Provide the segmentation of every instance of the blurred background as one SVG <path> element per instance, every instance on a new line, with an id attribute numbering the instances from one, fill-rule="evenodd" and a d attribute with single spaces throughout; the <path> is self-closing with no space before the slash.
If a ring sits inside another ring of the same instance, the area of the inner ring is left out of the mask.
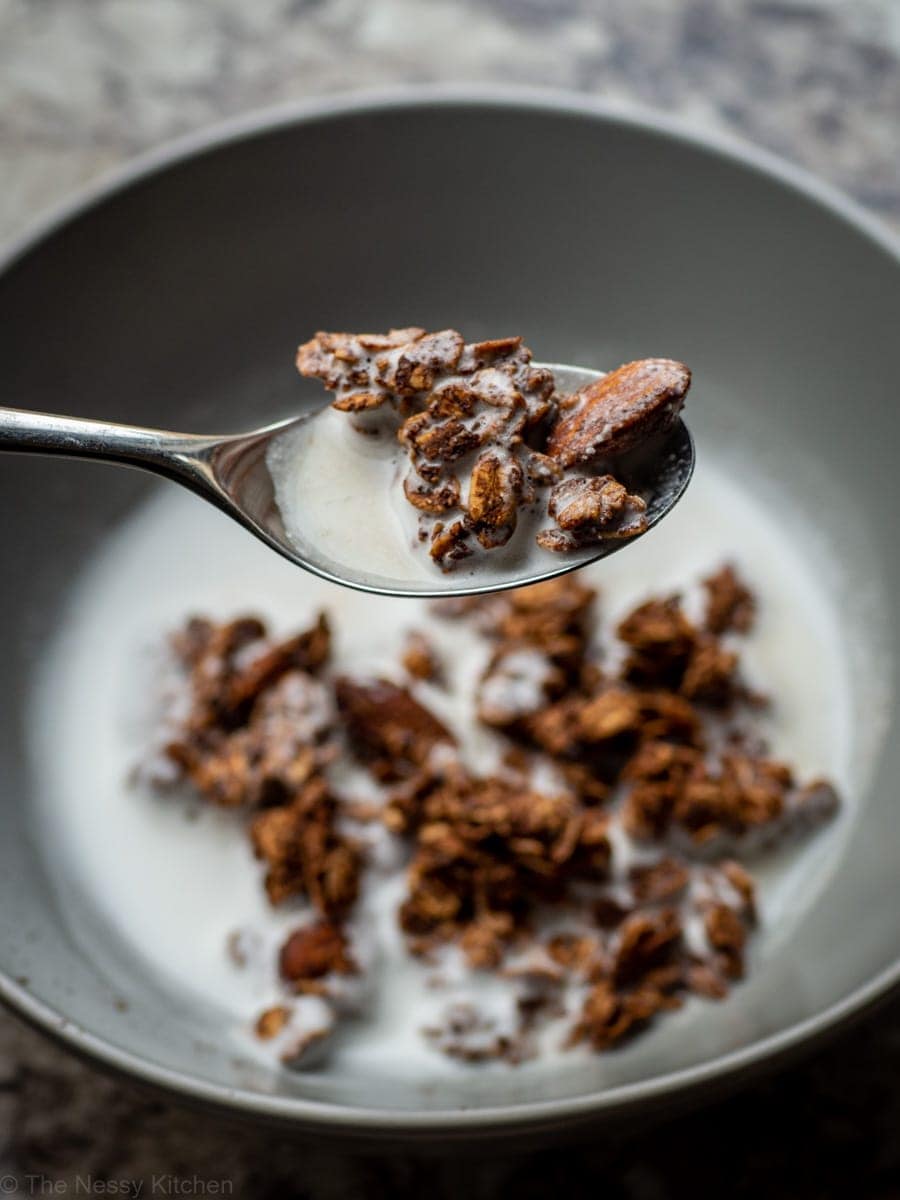
<path id="1" fill-rule="evenodd" d="M 171 139 L 252 109 L 321 94 L 426 82 L 486 82 L 576 89 L 620 102 L 664 109 L 701 128 L 742 136 L 816 172 L 849 193 L 900 233 L 900 0 L 0 0 L 0 242 L 16 236 L 42 211 L 130 158 Z M 340 1155 L 279 1135 L 233 1127 L 100 1075 L 0 1013 L 0 1172 L 32 1177 L 31 1194 L 74 1193 L 77 1178 L 143 1181 L 148 1196 L 154 1176 L 231 1182 L 233 1196 L 334 1198 L 389 1194 L 543 1197 L 551 1193 L 658 1200 L 693 1192 L 740 1197 L 900 1196 L 900 1006 L 894 1002 L 811 1056 L 698 1113 L 672 1116 L 660 1125 L 558 1149 L 441 1164 L 408 1158 Z"/>
<path id="2" fill-rule="evenodd" d="M 890 220 L 900 223 L 900 71 L 900 4 L 895 0 L 222 0 L 0 0 L 0 236 L 9 237 L 35 213 L 123 160 L 174 137 L 246 110 L 323 93 L 431 81 L 475 81 L 572 88 L 620 101 L 662 108 L 694 123 L 751 139 L 820 173 Z"/>

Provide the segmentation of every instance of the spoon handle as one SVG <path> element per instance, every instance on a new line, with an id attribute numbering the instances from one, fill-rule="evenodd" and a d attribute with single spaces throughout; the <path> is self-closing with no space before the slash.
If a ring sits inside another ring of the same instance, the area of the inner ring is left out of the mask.
<path id="1" fill-rule="evenodd" d="M 215 439 L 95 420 L 0 407 L 0 452 L 28 453 L 107 461 L 142 468 L 195 486 L 206 473 L 205 454 Z"/>

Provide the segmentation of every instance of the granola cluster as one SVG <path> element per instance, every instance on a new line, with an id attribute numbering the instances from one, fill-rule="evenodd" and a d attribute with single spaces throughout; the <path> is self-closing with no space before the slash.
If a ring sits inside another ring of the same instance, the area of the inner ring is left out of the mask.
<path id="1" fill-rule="evenodd" d="M 666 432 L 682 408 L 690 382 L 689 369 L 671 360 L 645 360 L 627 364 L 564 400 L 557 396 L 551 371 L 531 366 L 531 353 L 518 336 L 467 344 L 458 332 L 404 328 L 381 334 L 319 333 L 298 350 L 297 365 L 302 375 L 319 379 L 337 395 L 332 407 L 350 415 L 362 433 L 387 420 L 407 454 L 410 466 L 403 482 L 404 496 L 419 513 L 419 537 L 435 562 L 446 571 L 477 551 L 490 551 L 510 542 L 524 509 L 545 514 L 553 524 L 537 533 L 537 544 L 549 551 L 566 552 L 610 538 L 629 538 L 647 529 L 646 500 L 633 493 L 606 468 L 639 445 Z"/>
<path id="2" fill-rule="evenodd" d="M 466 763 L 455 732 L 429 707 L 420 689 L 447 687 L 445 663 L 425 632 L 409 631 L 394 679 L 361 677 L 332 670 L 326 616 L 295 637 L 276 641 L 256 617 L 219 624 L 195 618 L 172 641 L 186 688 L 165 752 L 176 773 L 212 804 L 246 810 L 251 845 L 265 866 L 265 888 L 274 906 L 302 897 L 311 915 L 283 942 L 277 966 L 286 1000 L 261 1014 L 256 1031 L 293 1063 L 326 1046 L 336 1017 L 352 1010 L 368 967 L 356 926 L 372 829 L 406 850 L 405 887 L 396 915 L 408 949 L 439 982 L 448 958 L 502 987 L 502 1013 L 453 997 L 423 1032 L 442 1052 L 471 1061 L 526 1058 L 555 1020 L 567 1025 L 567 1041 L 606 1051 L 694 993 L 719 1000 L 744 973 L 746 946 L 756 918 L 753 879 L 741 861 L 769 844 L 828 819 L 839 800 L 826 780 L 802 782 L 751 733 L 753 714 L 767 703 L 741 676 L 739 641 L 754 626 L 756 599 L 730 566 L 703 581 L 705 611 L 693 621 L 678 595 L 651 598 L 620 619 L 611 636 L 600 638 L 596 591 L 571 577 L 514 592 L 437 602 L 432 617 L 483 638 L 484 664 L 471 716 L 496 741 L 496 768 L 478 773 Z M 338 765 L 368 777 L 364 795 L 336 782 Z M 318 1005 L 313 1029 L 297 1017 L 300 1004 Z"/>

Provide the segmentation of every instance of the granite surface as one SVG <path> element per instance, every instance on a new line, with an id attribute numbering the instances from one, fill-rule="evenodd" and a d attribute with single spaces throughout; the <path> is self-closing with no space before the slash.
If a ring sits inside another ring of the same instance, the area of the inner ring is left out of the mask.
<path id="1" fill-rule="evenodd" d="M 40 210 L 139 151 L 246 109 L 307 95 L 415 81 L 474 80 L 568 87 L 677 112 L 703 127 L 737 133 L 807 166 L 842 187 L 900 231 L 900 2 L 894 0 L 151 0 L 0 0 L 0 240 L 15 235 Z M 319 1198 L 394 1195 L 545 1197 L 549 1194 L 655 1200 L 686 1194 L 744 1197 L 900 1197 L 900 1004 L 894 1002 L 809 1058 L 717 1104 L 642 1133 L 592 1139 L 564 1148 L 438 1163 L 394 1155 L 339 1156 L 284 1135 L 241 1129 L 114 1081 L 51 1045 L 6 1014 L 0 1015 L 0 1195 L 114 1194 L 117 1182 L 145 1195 L 186 1195 L 217 1194 Z"/>

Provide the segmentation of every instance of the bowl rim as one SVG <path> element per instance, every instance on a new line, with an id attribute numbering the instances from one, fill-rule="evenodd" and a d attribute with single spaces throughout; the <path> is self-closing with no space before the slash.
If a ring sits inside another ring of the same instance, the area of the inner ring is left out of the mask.
<path id="1" fill-rule="evenodd" d="M 31 1024 L 89 1061 L 204 1106 L 241 1115 L 350 1134 L 402 1136 L 486 1136 L 533 1127 L 556 1127 L 684 1095 L 770 1065 L 862 1013 L 900 984 L 900 955 L 892 964 L 827 1008 L 784 1029 L 708 1061 L 643 1080 L 570 1097 L 480 1107 L 415 1110 L 350 1106 L 287 1095 L 273 1095 L 208 1082 L 184 1071 L 161 1066 L 83 1028 L 30 993 L 23 983 L 0 971 L 0 1000 Z M 296 124 L 310 124 L 354 115 L 404 109 L 481 108 L 558 114 L 660 134 L 760 174 L 832 213 L 900 264 L 900 240 L 877 218 L 836 187 L 768 151 L 725 133 L 697 129 L 683 120 L 649 108 L 565 90 L 504 85 L 433 84 L 337 93 L 292 101 L 244 113 L 167 142 L 116 167 L 42 213 L 0 249 L 0 273 L 4 273 L 57 230 L 129 187 L 204 153 Z"/>

